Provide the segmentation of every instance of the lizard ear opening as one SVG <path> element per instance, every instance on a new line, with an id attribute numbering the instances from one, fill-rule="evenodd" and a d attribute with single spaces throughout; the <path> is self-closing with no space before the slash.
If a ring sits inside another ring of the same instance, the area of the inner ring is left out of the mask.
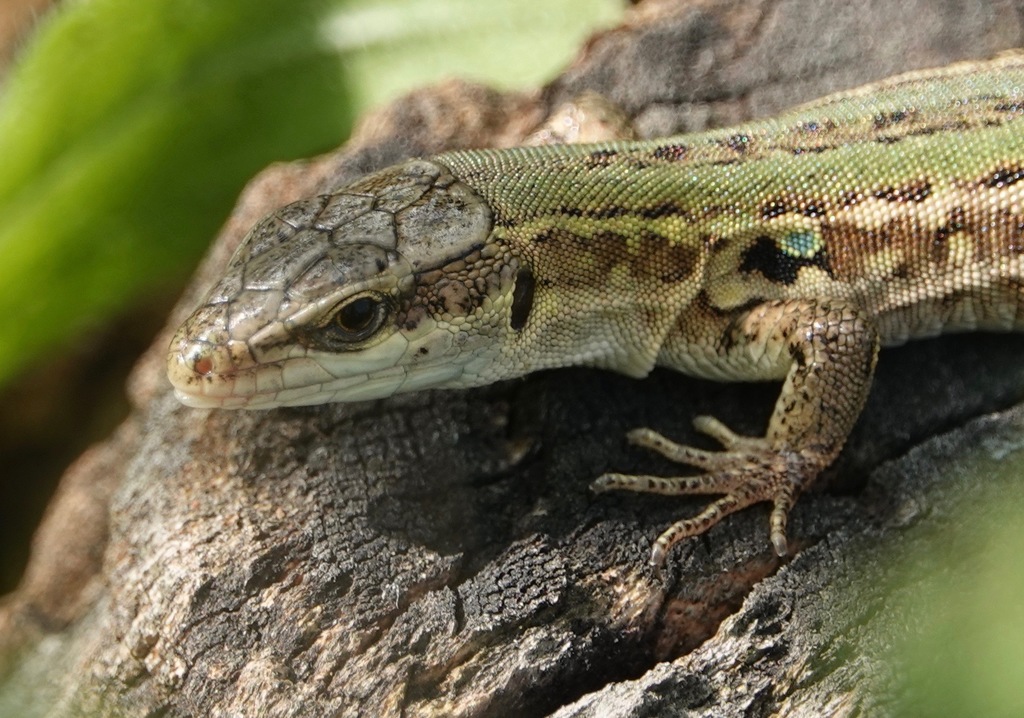
<path id="1" fill-rule="evenodd" d="M 528 268 L 523 268 L 516 274 L 510 318 L 510 325 L 512 329 L 518 332 L 522 330 L 526 323 L 531 312 L 534 298 L 535 280 L 532 271 Z"/>

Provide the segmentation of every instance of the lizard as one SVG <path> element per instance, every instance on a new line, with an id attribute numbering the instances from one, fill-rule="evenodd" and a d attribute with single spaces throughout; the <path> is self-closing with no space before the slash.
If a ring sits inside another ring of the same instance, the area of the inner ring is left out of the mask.
<path id="1" fill-rule="evenodd" d="M 167 371 L 179 400 L 192 407 L 255 408 L 371 400 L 411 391 L 479 386 L 551 368 L 585 364 L 642 378 L 656 366 L 721 381 L 781 381 L 781 390 L 763 436 L 740 436 L 711 416 L 696 417 L 694 427 L 722 445 L 719 452 L 681 445 L 645 427 L 629 432 L 628 440 L 699 472 L 670 477 L 606 473 L 591 488 L 716 497 L 701 512 L 667 527 L 654 542 L 650 561 L 659 570 L 673 544 L 704 532 L 735 511 L 767 501 L 770 545 L 780 557 L 788 554 L 787 519 L 796 499 L 837 456 L 866 402 L 880 347 L 952 331 L 1023 329 L 1024 316 L 1024 52 L 905 74 L 827 97 L 763 121 L 660 139 L 454 151 L 397 164 L 339 189 L 287 205 L 255 224 L 200 307 L 181 325 L 170 344 Z"/>

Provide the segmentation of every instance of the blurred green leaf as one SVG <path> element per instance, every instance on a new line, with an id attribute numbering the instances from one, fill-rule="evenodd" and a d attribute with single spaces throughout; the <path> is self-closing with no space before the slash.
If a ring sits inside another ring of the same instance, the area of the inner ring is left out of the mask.
<path id="1" fill-rule="evenodd" d="M 915 589 L 888 608 L 905 616 L 906 624 L 917 627 L 895 646 L 893 664 L 902 670 L 900 698 L 895 714 L 903 716 L 1024 716 L 1024 571 L 1019 560 L 1024 553 L 1024 526 L 1020 521 L 1020 507 L 1024 498 L 1024 486 L 1021 482 L 1024 460 L 1017 454 L 998 462 L 986 462 L 976 476 L 961 479 L 978 485 L 977 500 L 964 506 L 955 525 L 935 532 L 896 574 Z"/>
<path id="2" fill-rule="evenodd" d="M 425 0 L 262 0 L 93 0 L 66 4 L 43 20 L 0 95 L 0 386 L 50 348 L 119 311 L 148 289 L 181 281 L 215 233 L 245 181 L 271 161 L 309 155 L 335 146 L 346 137 L 352 117 L 368 103 L 379 103 L 416 84 L 455 74 L 505 85 L 534 83 L 556 72 L 593 24 L 611 22 L 618 14 L 618 0 L 519 1 Z"/>
<path id="3" fill-rule="evenodd" d="M 613 25 L 622 18 L 623 0 L 396 0 L 352 0 L 325 26 L 331 45 L 345 54 L 354 96 L 360 108 L 381 103 L 418 85 L 453 76 L 486 82 L 504 88 L 537 86 L 551 79 L 573 57 L 586 37 L 597 27 Z"/>
<path id="4" fill-rule="evenodd" d="M 242 182 L 271 158 L 316 151 L 344 136 L 349 124 L 349 111 L 336 54 L 324 41 L 316 42 L 323 3 L 306 0 L 268 0 L 255 12 L 244 0 L 100 0 L 73 4 L 48 19 L 9 80 L 0 104 L 0 369 L 1 383 L 32 356 L 110 313 L 151 284 L 180 277 L 216 229 Z"/>

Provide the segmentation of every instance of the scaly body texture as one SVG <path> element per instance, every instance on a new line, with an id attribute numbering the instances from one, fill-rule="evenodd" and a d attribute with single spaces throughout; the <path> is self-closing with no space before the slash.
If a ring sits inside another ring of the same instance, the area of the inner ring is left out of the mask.
<path id="1" fill-rule="evenodd" d="M 193 406 L 255 408 L 377 398 L 409 390 L 479 385 L 557 366 L 591 365 L 642 377 L 657 365 L 720 380 L 783 380 L 783 387 L 764 437 L 739 437 L 711 417 L 699 417 L 695 425 L 724 445 L 719 453 L 680 446 L 645 428 L 631 433 L 630 440 L 703 472 L 683 477 L 604 475 L 593 488 L 722 495 L 696 517 L 678 522 L 658 538 L 651 560 L 660 565 L 670 545 L 755 502 L 772 502 L 771 539 L 778 554 L 786 553 L 785 520 L 796 496 L 837 456 L 866 399 L 879 346 L 949 331 L 1022 329 L 1024 216 L 1024 55 L 1009 55 L 995 60 L 909 74 L 807 105 L 780 117 L 728 129 L 652 141 L 455 152 L 386 169 L 337 192 L 287 206 L 257 224 L 202 307 L 182 326 L 171 345 L 168 373 L 182 401 Z"/>

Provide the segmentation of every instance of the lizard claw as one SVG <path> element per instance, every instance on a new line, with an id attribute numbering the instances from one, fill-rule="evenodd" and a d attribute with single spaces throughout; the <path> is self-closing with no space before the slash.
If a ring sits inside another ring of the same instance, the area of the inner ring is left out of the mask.
<path id="1" fill-rule="evenodd" d="M 814 478 L 821 469 L 821 463 L 803 453 L 772 448 L 767 439 L 737 435 L 716 419 L 704 416 L 695 420 L 695 428 L 720 442 L 725 450 L 716 452 L 678 444 L 647 428 L 635 429 L 628 434 L 629 443 L 652 450 L 673 461 L 700 468 L 704 473 L 692 476 L 669 477 L 607 473 L 596 479 L 591 486 L 593 491 L 624 490 L 674 496 L 723 494 L 694 517 L 678 521 L 662 533 L 654 542 L 650 560 L 652 566 L 659 572 L 671 547 L 683 539 L 702 534 L 727 516 L 756 503 L 771 502 L 773 507 L 770 519 L 770 540 L 776 554 L 783 558 L 788 552 L 786 529 L 788 515 L 801 488 Z"/>

